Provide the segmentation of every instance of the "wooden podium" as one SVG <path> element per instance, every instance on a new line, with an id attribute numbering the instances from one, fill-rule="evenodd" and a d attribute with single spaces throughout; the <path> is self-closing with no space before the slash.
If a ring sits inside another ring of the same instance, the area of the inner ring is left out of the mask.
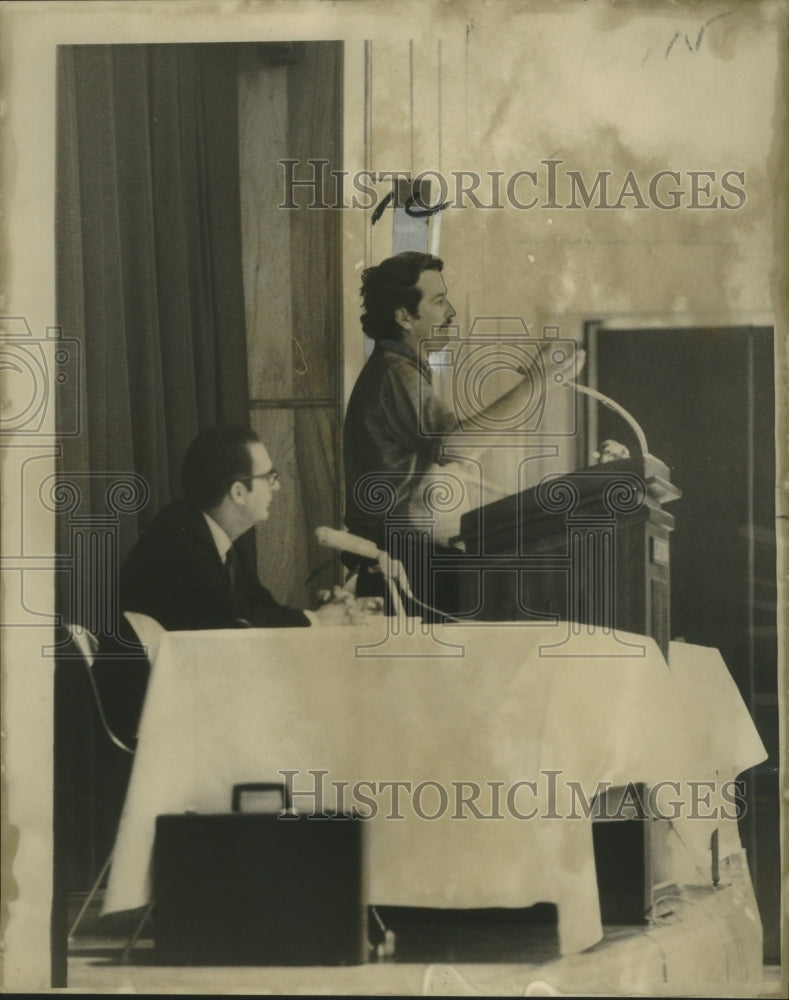
<path id="1" fill-rule="evenodd" d="M 682 494 L 669 481 L 669 468 L 651 455 L 592 466 L 569 474 L 547 478 L 535 487 L 485 505 L 462 516 L 458 540 L 465 545 L 465 566 L 478 559 L 479 570 L 461 574 L 461 605 L 476 619 L 505 621 L 559 619 L 652 636 L 667 657 L 670 634 L 670 577 L 669 538 L 675 518 L 661 507 Z"/>
<path id="2" fill-rule="evenodd" d="M 670 634 L 670 575 L 669 538 L 675 518 L 661 508 L 682 494 L 670 483 L 668 467 L 647 453 L 641 457 L 602 464 L 559 476 L 548 477 L 535 487 L 490 503 L 461 517 L 460 538 L 465 547 L 464 565 L 471 566 L 476 558 L 478 570 L 460 574 L 461 606 L 475 618 L 486 620 L 557 620 L 605 627 L 610 630 L 612 656 L 634 654 L 631 643 L 617 638 L 620 631 L 653 637 L 668 661 Z M 664 835 L 657 836 L 657 826 L 641 818 L 593 822 L 594 849 L 602 920 L 607 923 L 641 924 L 652 903 L 657 871 L 664 870 Z M 616 808 L 608 808 L 624 790 L 610 788 L 605 795 L 605 814 L 616 815 Z"/>

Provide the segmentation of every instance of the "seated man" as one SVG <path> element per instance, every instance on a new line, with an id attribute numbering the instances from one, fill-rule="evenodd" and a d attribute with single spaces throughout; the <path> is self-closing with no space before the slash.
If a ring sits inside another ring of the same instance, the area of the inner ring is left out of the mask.
<path id="1" fill-rule="evenodd" d="M 267 451 L 256 433 L 246 427 L 218 426 L 203 430 L 187 449 L 182 468 L 183 499 L 163 509 L 143 533 L 123 564 L 120 579 L 120 609 L 148 614 L 168 630 L 255 627 L 293 627 L 354 621 L 350 600 L 335 600 L 313 613 L 281 605 L 261 583 L 244 547 L 234 544 L 257 523 L 267 519 L 274 494 L 279 490 L 278 476 Z"/>
<path id="2" fill-rule="evenodd" d="M 267 450 L 252 429 L 220 425 L 203 430 L 187 449 L 182 468 L 183 499 L 164 508 L 144 531 L 123 564 L 120 574 L 120 612 L 131 611 L 148 615 L 168 630 L 216 629 L 254 627 L 294 627 L 327 624 L 353 624 L 363 621 L 368 608 L 340 589 L 316 611 L 305 611 L 281 605 L 260 581 L 247 551 L 237 543 L 255 524 L 268 518 L 270 504 L 280 485 Z M 102 636 L 94 673 L 112 729 L 128 742 L 134 739 L 147 685 L 150 663 L 122 615 L 116 633 Z M 139 656 L 129 652 L 138 647 Z"/>

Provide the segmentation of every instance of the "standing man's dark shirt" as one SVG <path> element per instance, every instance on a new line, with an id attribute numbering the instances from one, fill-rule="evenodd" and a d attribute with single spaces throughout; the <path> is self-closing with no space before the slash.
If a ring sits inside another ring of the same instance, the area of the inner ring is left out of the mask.
<path id="1" fill-rule="evenodd" d="M 414 352 L 408 345 L 393 340 L 383 339 L 378 341 L 355 385 L 350 399 L 344 426 L 344 444 L 346 503 L 345 523 L 349 531 L 370 539 L 383 549 L 385 539 L 384 514 L 370 509 L 372 502 L 366 504 L 364 495 L 374 490 L 375 480 L 389 485 L 397 498 L 393 510 L 386 512 L 407 518 L 410 506 L 422 485 L 422 476 L 431 464 L 441 461 L 441 447 L 444 436 L 457 430 L 457 419 L 433 390 L 430 370 L 420 364 Z"/>

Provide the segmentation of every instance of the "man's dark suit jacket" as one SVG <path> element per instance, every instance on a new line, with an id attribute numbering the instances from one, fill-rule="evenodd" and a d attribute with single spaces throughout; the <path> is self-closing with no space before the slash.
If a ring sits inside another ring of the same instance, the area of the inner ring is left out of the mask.
<path id="1" fill-rule="evenodd" d="M 242 627 L 289 627 L 310 625 L 304 612 L 280 605 L 258 579 L 257 573 L 242 546 L 234 546 L 236 584 L 232 585 L 228 570 L 222 561 L 203 513 L 191 511 L 181 502 L 164 508 L 141 536 L 122 566 L 120 581 L 120 610 L 141 612 L 153 618 L 168 630 L 216 629 Z"/>

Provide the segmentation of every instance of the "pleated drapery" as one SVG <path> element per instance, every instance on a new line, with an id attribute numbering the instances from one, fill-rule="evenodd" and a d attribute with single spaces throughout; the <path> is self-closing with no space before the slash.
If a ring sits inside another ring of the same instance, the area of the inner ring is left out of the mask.
<path id="1" fill-rule="evenodd" d="M 57 546 L 63 570 L 57 574 L 57 603 L 61 619 L 111 633 L 118 626 L 117 581 L 119 566 L 140 531 L 162 506 L 180 494 L 180 466 L 187 445 L 203 426 L 219 423 L 249 423 L 238 157 L 238 45 L 176 45 L 65 46 L 58 51 L 56 232 L 57 322 L 79 375 L 58 387 L 59 427 L 77 430 L 60 438 Z M 56 900 L 70 889 L 87 888 L 111 847 L 131 759 L 111 745 L 99 728 L 84 670 L 78 662 L 64 656 L 58 664 L 55 695 L 56 825 Z"/>
<path id="2" fill-rule="evenodd" d="M 64 337 L 80 342 L 81 379 L 79 397 L 61 393 L 60 408 L 79 407 L 80 434 L 63 440 L 62 473 L 90 472 L 96 482 L 89 499 L 98 516 L 107 484 L 95 474 L 133 472 L 144 478 L 150 494 L 139 516 L 118 519 L 120 557 L 124 556 L 140 528 L 162 505 L 180 493 L 180 464 L 185 448 L 200 428 L 217 422 L 248 422 L 246 335 L 242 278 L 238 162 L 238 97 L 237 46 L 221 45 L 81 46 L 60 49 L 58 64 L 57 285 L 58 321 Z"/>

